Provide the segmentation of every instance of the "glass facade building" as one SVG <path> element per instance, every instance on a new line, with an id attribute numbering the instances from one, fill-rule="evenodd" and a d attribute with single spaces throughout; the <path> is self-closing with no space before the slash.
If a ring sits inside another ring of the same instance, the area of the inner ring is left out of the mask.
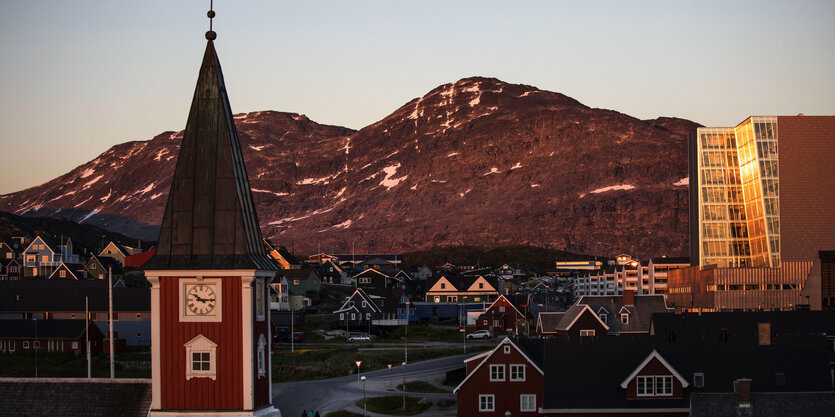
<path id="1" fill-rule="evenodd" d="M 691 188 L 691 202 L 697 203 L 691 209 L 691 218 L 695 216 L 697 230 L 691 230 L 693 236 L 698 235 L 697 249 L 698 255 L 691 258 L 700 265 L 716 265 L 720 267 L 769 267 L 776 268 L 780 266 L 780 248 L 778 144 L 777 117 L 751 117 L 733 128 L 718 128 L 712 127 L 698 128 L 691 143 L 691 184 L 696 192 L 696 199 Z"/>

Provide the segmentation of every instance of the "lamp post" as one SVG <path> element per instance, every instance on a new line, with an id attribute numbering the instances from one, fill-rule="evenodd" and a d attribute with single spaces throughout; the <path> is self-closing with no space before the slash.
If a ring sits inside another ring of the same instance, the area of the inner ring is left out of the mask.
<path id="1" fill-rule="evenodd" d="M 403 383 L 403 409 L 405 412 L 406 406 L 406 367 L 407 363 L 403 361 L 402 365 Z"/>
<path id="2" fill-rule="evenodd" d="M 366 376 L 362 376 L 361 379 L 363 386 L 363 398 L 364 412 L 364 416 L 367 417 L 367 406 L 366 391 L 365 386 Z"/>

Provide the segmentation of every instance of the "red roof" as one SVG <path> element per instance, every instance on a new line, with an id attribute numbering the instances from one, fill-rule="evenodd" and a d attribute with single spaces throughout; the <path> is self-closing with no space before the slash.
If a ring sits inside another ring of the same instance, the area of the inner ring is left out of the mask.
<path id="1" fill-rule="evenodd" d="M 124 263 L 124 267 L 141 267 L 155 254 L 156 248 L 153 246 L 150 250 L 132 255 L 126 257 Z"/>

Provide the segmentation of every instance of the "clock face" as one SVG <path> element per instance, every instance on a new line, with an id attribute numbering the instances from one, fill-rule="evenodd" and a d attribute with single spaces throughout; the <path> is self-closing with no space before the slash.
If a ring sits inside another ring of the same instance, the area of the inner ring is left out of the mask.
<path id="1" fill-rule="evenodd" d="M 200 284 L 188 284 L 186 287 L 186 304 L 187 314 L 203 316 L 208 315 L 213 313 L 218 301 L 214 284 L 198 283 Z"/>

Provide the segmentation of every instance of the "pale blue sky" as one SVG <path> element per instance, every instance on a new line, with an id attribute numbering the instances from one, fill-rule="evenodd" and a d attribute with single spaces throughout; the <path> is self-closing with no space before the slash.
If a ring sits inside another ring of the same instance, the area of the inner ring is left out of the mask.
<path id="1" fill-rule="evenodd" d="M 611 109 L 644 119 L 665 116 L 683 117 L 709 126 L 733 126 L 751 114 L 835 114 L 835 1 L 700 1 L 696 2 L 560 1 L 248 1 L 215 0 L 217 44 L 234 112 L 274 110 L 302 113 L 320 123 L 340 125 L 358 129 L 381 119 L 403 104 L 441 84 L 478 74 L 564 93 L 589 106 Z M 0 0 L 0 195 L 43 183 L 93 158 L 115 144 L 133 140 L 146 140 L 163 131 L 183 129 L 206 39 L 208 1 L 180 0 L 88 1 Z"/>

